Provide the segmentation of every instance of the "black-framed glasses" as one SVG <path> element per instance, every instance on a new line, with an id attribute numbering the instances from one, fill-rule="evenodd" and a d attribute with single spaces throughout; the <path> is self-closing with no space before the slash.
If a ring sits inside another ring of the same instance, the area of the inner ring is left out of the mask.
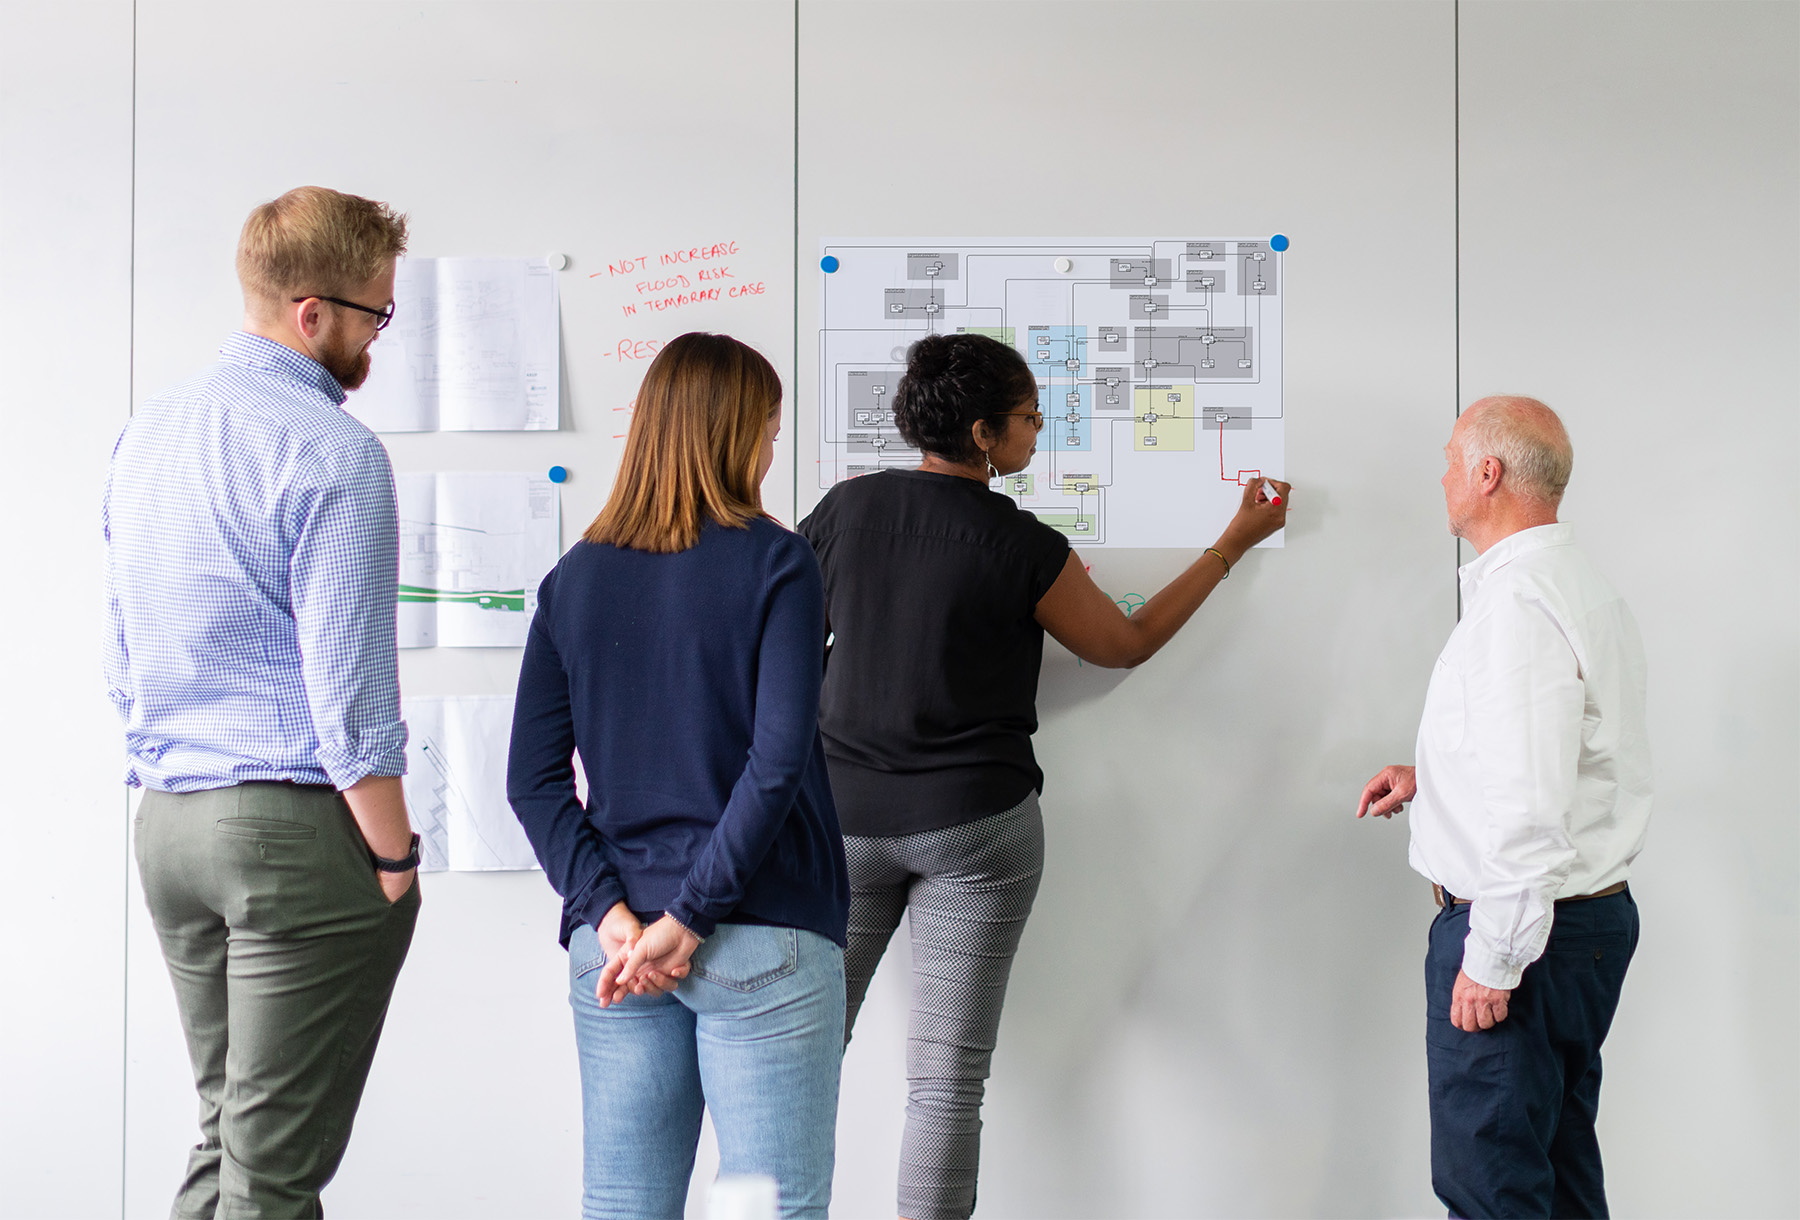
<path id="1" fill-rule="evenodd" d="M 377 319 L 375 328 L 378 332 L 386 328 L 393 318 L 396 307 L 391 301 L 384 309 L 372 308 L 350 301 L 328 296 L 305 296 L 292 299 L 294 304 L 310 299 L 317 299 L 343 307 L 359 311 L 373 316 Z"/>
<path id="2" fill-rule="evenodd" d="M 1008 417 L 1014 417 L 1027 419 L 1035 429 L 1041 431 L 1045 425 L 1045 416 L 1041 411 L 1033 410 L 1025 412 L 1008 412 L 999 414 Z"/>

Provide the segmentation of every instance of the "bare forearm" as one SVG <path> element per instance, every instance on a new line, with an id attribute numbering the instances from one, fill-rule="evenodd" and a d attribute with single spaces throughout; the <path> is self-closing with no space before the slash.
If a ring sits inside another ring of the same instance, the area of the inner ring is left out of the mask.
<path id="1" fill-rule="evenodd" d="M 370 775 L 342 792 L 368 846 L 378 856 L 389 859 L 399 859 L 406 856 L 410 848 L 412 831 L 407 816 L 402 781 L 400 777 Z"/>
<path id="2" fill-rule="evenodd" d="M 1160 650 L 1193 615 L 1218 584 L 1251 547 L 1285 523 L 1287 484 L 1277 483 L 1282 504 L 1263 498 L 1260 480 L 1245 489 L 1239 511 L 1213 548 L 1201 554 L 1187 569 L 1127 619 L 1111 598 L 1096 586 L 1077 556 L 1072 552 L 1061 575 L 1037 603 L 1036 618 L 1051 635 L 1085 661 L 1108 668 L 1128 668 L 1143 663 Z"/>
<path id="3" fill-rule="evenodd" d="M 1164 646 L 1189 620 L 1224 577 L 1225 568 L 1217 555 L 1203 553 L 1199 558 L 1125 621 L 1135 644 L 1125 665 L 1134 666 L 1147 660 Z M 1227 553 L 1230 562 L 1235 563 L 1238 558 Z"/>

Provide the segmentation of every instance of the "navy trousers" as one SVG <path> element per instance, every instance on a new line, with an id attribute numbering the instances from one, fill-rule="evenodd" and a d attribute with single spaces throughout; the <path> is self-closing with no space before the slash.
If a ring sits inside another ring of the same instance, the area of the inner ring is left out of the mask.
<path id="1" fill-rule="evenodd" d="M 1426 964 L 1427 1030 L 1433 1187 L 1453 1218 L 1604 1217 L 1608 1214 L 1595 1124 L 1601 1080 L 1601 1046 L 1611 1024 L 1639 931 L 1638 909 L 1628 890 L 1604 898 L 1558 904 L 1545 954 L 1527 968 L 1509 1000 L 1507 1019 L 1489 1030 L 1467 1033 L 1449 1023 L 1452 991 L 1462 960 L 1470 907 L 1466 903 L 1441 910 L 1431 926 Z"/>

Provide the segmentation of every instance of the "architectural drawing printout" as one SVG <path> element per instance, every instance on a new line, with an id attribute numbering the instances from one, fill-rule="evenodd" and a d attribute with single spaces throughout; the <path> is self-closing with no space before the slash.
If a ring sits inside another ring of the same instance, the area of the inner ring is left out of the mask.
<path id="1" fill-rule="evenodd" d="M 547 478 L 519 473 L 438 473 L 404 473 L 397 477 L 400 552 L 398 626 L 401 648 L 523 646 L 536 604 L 537 586 L 561 556 L 557 489 Z"/>
<path id="2" fill-rule="evenodd" d="M 558 278 L 544 259 L 423 258 L 402 260 L 396 270 L 394 319 L 373 343 L 371 373 L 365 385 L 351 395 L 346 408 L 376 432 L 554 430 L 559 426 L 560 366 Z"/>
<path id="3" fill-rule="evenodd" d="M 1282 377 L 1282 260 L 1286 237 L 1265 239 L 1207 238 L 1072 239 L 882 239 L 826 241 L 821 250 L 819 486 L 887 467 L 913 468 L 922 460 L 894 427 L 894 397 L 911 344 L 930 334 L 966 332 L 987 335 L 1018 350 L 1037 382 L 1036 406 L 1046 420 L 1029 467 L 990 484 L 1082 547 L 1205 547 L 1217 537 L 1252 480 L 1282 474 L 1284 449 Z"/>
<path id="4" fill-rule="evenodd" d="M 415 831 L 420 835 L 421 871 L 477 871 L 533 869 L 538 862 L 505 797 L 505 778 L 513 705 L 511 696 L 408 697 L 402 711 L 409 728 L 408 773 L 404 781 L 406 800 Z"/>

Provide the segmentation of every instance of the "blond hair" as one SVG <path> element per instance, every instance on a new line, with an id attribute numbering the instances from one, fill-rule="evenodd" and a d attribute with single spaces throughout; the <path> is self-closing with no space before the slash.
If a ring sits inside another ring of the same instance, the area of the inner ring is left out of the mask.
<path id="1" fill-rule="evenodd" d="M 1481 399 L 1464 412 L 1462 448 L 1467 471 L 1472 474 L 1485 456 L 1497 458 L 1513 491 L 1554 505 L 1560 500 L 1572 474 L 1573 446 L 1557 413 L 1537 399 L 1515 395 L 1499 395 Z"/>
<path id="2" fill-rule="evenodd" d="M 695 545 L 707 518 L 727 527 L 744 528 L 763 513 L 758 475 L 763 432 L 780 407 L 782 386 L 774 369 L 760 353 L 730 336 L 693 332 L 670 341 L 650 364 L 640 388 L 620 470 L 608 502 L 584 534 L 586 541 L 658 553 L 677 553 Z"/>
<path id="3" fill-rule="evenodd" d="M 405 252 L 407 244 L 406 217 L 384 203 L 316 186 L 303 186 L 253 209 L 243 226 L 237 250 L 236 267 L 248 307 L 284 304 L 296 296 L 341 296 L 361 288 L 386 270 L 387 264 Z"/>

